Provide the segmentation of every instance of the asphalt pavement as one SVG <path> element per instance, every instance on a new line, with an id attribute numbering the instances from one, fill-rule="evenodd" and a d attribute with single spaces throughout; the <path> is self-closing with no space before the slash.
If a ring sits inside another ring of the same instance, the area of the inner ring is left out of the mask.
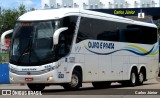
<path id="1" fill-rule="evenodd" d="M 94 89 L 91 83 L 84 83 L 83 86 L 80 90 L 76 91 L 66 91 L 60 86 L 53 85 L 53 86 L 46 87 L 46 89 L 41 93 L 44 95 L 40 96 L 7 96 L 1 95 L 0 98 L 32 98 L 90 98 L 88 97 L 97 98 L 159 98 L 160 96 L 160 94 L 158 95 L 127 95 L 125 94 L 124 96 L 123 91 L 125 91 L 130 90 L 135 91 L 139 89 L 140 90 L 144 91 L 148 89 L 154 90 L 152 89 L 159 89 L 160 91 L 160 78 L 158 78 L 156 79 L 150 80 L 144 83 L 145 84 L 141 86 L 129 87 L 124 87 L 118 83 L 112 83 L 111 87 L 106 89 Z M 29 90 L 27 86 L 26 85 L 14 84 L 0 84 L 0 89 L 24 89 Z M 116 91 L 118 91 L 118 90 L 122 92 L 122 94 L 120 94 L 116 95 Z M 105 93 L 111 93 L 114 95 L 108 95 Z"/>

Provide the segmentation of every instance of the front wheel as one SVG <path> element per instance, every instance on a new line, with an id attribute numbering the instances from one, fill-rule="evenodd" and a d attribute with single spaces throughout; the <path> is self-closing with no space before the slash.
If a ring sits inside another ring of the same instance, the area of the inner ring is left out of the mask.
<path id="1" fill-rule="evenodd" d="M 79 89 L 82 83 L 82 78 L 79 72 L 75 71 L 72 73 L 71 80 L 71 82 L 66 84 L 63 84 L 64 89 L 69 90 L 74 90 Z"/>
<path id="2" fill-rule="evenodd" d="M 29 89 L 33 91 L 43 91 L 45 87 L 45 85 L 43 84 L 27 84 Z"/>

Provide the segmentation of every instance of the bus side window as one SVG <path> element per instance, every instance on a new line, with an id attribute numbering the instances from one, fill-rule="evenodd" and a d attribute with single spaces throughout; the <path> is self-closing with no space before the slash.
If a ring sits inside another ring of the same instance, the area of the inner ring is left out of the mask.
<path id="1" fill-rule="evenodd" d="M 141 38 L 140 40 L 140 38 L 141 34 L 140 29 L 136 28 L 126 28 L 128 29 L 124 29 L 120 30 L 120 41 L 123 42 L 137 43 L 140 43 Z"/>
<path id="2" fill-rule="evenodd" d="M 80 23 L 78 32 L 76 40 L 76 43 L 78 43 L 84 40 L 88 39 L 92 39 L 92 35 L 94 34 L 91 34 L 91 22 L 90 24 L 91 19 L 82 17 Z"/>
<path id="3" fill-rule="evenodd" d="M 76 23 L 78 18 L 77 16 L 71 16 L 67 17 L 64 17 L 61 21 L 62 25 L 61 23 L 61 27 L 68 27 L 68 30 L 64 31 L 60 34 L 59 40 L 59 44 L 58 47 L 59 47 L 57 51 L 58 51 L 58 56 L 60 57 L 64 57 L 65 56 L 70 52 L 72 43 L 73 42 L 73 38 L 75 30 Z"/>
<path id="4" fill-rule="evenodd" d="M 114 33 L 114 31 L 104 31 L 104 32 L 97 35 L 97 40 L 110 41 L 118 41 L 119 37 L 119 31 L 117 29 Z"/>

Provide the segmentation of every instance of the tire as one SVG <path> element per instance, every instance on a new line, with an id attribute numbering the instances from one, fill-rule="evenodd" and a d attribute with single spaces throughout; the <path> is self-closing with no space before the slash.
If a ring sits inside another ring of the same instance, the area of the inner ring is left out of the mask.
<path id="1" fill-rule="evenodd" d="M 82 84 L 82 77 L 79 72 L 75 71 L 73 71 L 71 78 L 71 82 L 66 84 L 64 84 L 62 85 L 64 89 L 69 90 L 76 90 L 80 88 Z"/>
<path id="2" fill-rule="evenodd" d="M 92 82 L 93 87 L 99 89 L 103 88 L 107 88 L 110 87 L 111 83 L 112 82 Z"/>
<path id="3" fill-rule="evenodd" d="M 134 70 L 132 70 L 130 75 L 130 79 L 128 83 L 129 83 L 130 86 L 136 86 L 137 84 L 138 79 L 138 75 L 136 71 Z"/>
<path id="4" fill-rule="evenodd" d="M 141 85 L 142 85 L 144 81 L 144 76 L 145 78 L 144 73 L 145 72 L 141 71 L 140 72 L 138 75 L 138 83 L 136 84 Z"/>
<path id="5" fill-rule="evenodd" d="M 43 91 L 45 87 L 45 85 L 43 84 L 27 84 L 29 89 L 33 91 Z"/>

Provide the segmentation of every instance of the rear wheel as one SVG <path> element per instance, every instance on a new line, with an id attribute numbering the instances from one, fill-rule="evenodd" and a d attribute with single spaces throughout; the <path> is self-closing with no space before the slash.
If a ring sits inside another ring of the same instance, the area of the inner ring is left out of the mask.
<path id="1" fill-rule="evenodd" d="M 130 80 L 126 81 L 123 81 L 120 83 L 124 86 L 133 86 L 137 85 L 138 78 L 138 74 L 137 74 L 136 70 L 132 70 L 130 76 Z"/>
<path id="2" fill-rule="evenodd" d="M 110 87 L 111 83 L 112 82 L 92 82 L 92 84 L 94 87 L 95 88 L 105 88 Z"/>
<path id="3" fill-rule="evenodd" d="M 138 76 L 136 71 L 134 70 L 131 71 L 130 80 L 128 82 L 130 86 L 135 86 L 137 84 Z"/>
<path id="4" fill-rule="evenodd" d="M 27 84 L 30 90 L 35 91 L 43 91 L 45 87 L 45 85 L 43 84 Z"/>
<path id="5" fill-rule="evenodd" d="M 138 85 L 142 85 L 144 81 L 144 72 L 142 71 L 141 70 L 138 76 Z"/>
<path id="6" fill-rule="evenodd" d="M 72 73 L 71 82 L 70 83 L 64 84 L 63 85 L 64 89 L 69 90 L 74 90 L 79 89 L 82 83 L 82 79 L 80 74 L 78 73 L 80 72 L 75 71 Z"/>

